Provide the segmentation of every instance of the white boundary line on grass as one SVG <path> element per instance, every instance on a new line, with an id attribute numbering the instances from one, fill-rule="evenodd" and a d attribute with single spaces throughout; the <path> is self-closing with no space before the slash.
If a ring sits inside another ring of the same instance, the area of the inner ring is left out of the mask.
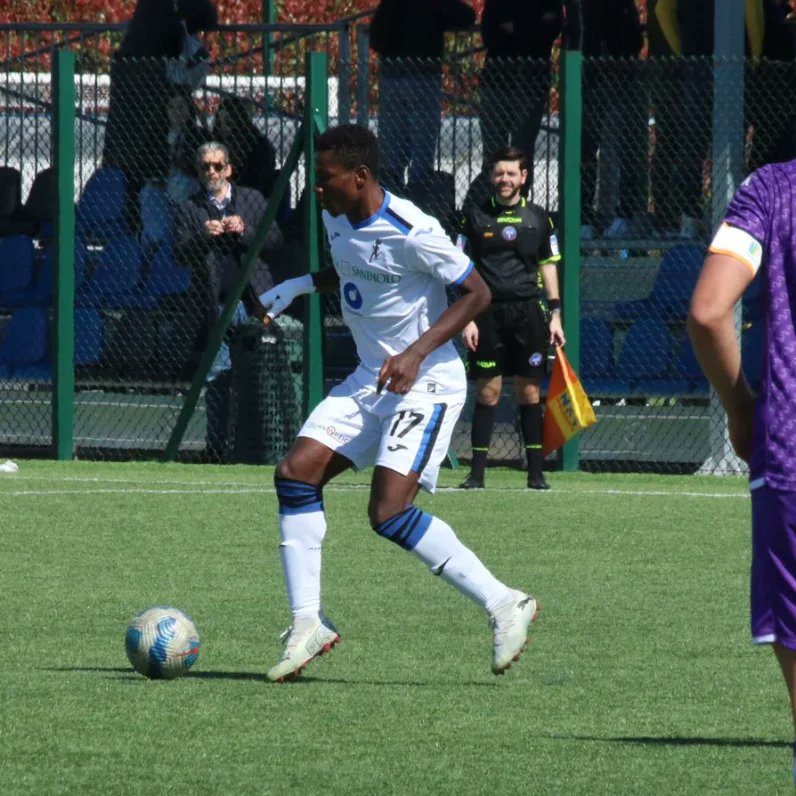
<path id="1" fill-rule="evenodd" d="M 130 479 L 116 479 L 96 477 L 69 477 L 54 479 L 49 477 L 21 476 L 14 474 L 5 485 L 0 480 L 0 499 L 7 497 L 106 494 L 122 494 L 184 495 L 207 494 L 229 495 L 246 494 L 275 494 L 275 489 L 270 486 L 255 486 L 239 482 L 197 481 L 157 481 L 160 488 L 152 487 L 145 481 Z M 577 490 L 552 490 L 537 497 L 548 500 L 560 496 L 571 498 L 580 495 L 597 495 L 623 497 L 662 497 L 720 499 L 732 498 L 749 499 L 748 492 L 727 493 L 716 492 L 646 490 L 597 489 Z M 1 487 L 23 480 L 30 481 L 63 482 L 93 484 L 126 484 L 131 486 L 120 488 L 63 488 L 6 490 Z M 369 488 L 369 484 L 331 484 L 324 488 L 330 491 L 347 492 L 361 491 Z M 490 491 L 529 493 L 523 487 L 494 489 Z M 437 492 L 446 494 L 463 491 L 455 487 L 440 487 Z M 163 488 L 171 485 L 178 488 Z"/>

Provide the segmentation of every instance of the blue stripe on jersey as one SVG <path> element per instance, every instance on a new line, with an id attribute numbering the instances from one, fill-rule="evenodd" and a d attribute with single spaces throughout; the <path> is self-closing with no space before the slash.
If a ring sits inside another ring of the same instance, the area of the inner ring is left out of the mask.
<path id="1" fill-rule="evenodd" d="M 445 414 L 447 408 L 447 404 L 435 404 L 431 419 L 426 427 L 416 456 L 411 468 L 412 471 L 420 473 L 427 464 L 439 433 Z"/>
<path id="2" fill-rule="evenodd" d="M 472 271 L 474 267 L 473 261 L 471 260 L 468 267 L 462 276 L 461 276 L 451 284 L 455 286 L 459 285 L 465 281 Z"/>
<path id="3" fill-rule="evenodd" d="M 404 234 L 408 234 L 412 228 L 412 225 L 399 215 L 392 208 L 388 207 L 383 215 L 386 220 Z"/>
<path id="4" fill-rule="evenodd" d="M 370 217 L 356 224 L 351 224 L 352 228 L 356 230 L 366 227 L 375 221 L 381 216 L 383 216 L 388 205 L 390 196 L 389 192 L 385 190 L 384 193 L 384 198 L 382 203 L 377 212 Z"/>
<path id="5" fill-rule="evenodd" d="M 324 511 L 321 488 L 303 482 L 275 477 L 274 481 L 279 505 L 279 513 L 283 515 L 290 515 Z"/>
<path id="6" fill-rule="evenodd" d="M 425 533 L 431 523 L 432 517 L 413 505 L 387 520 L 374 528 L 377 533 L 409 551 L 413 550 Z"/>

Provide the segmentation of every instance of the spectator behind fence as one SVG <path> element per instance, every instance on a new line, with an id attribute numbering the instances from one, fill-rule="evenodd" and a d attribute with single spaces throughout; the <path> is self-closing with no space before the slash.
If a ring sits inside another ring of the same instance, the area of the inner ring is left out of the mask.
<path id="1" fill-rule="evenodd" d="M 204 345 L 207 331 L 215 321 L 240 273 L 244 257 L 254 238 L 257 227 L 265 215 L 267 203 L 259 191 L 233 184 L 228 148 L 220 142 L 210 141 L 200 147 L 197 154 L 197 166 L 202 187 L 184 203 L 178 216 L 175 243 L 175 255 L 180 263 L 194 268 L 201 277 L 194 282 L 200 285 L 198 299 L 201 304 L 205 331 L 199 344 Z M 227 434 L 231 380 L 228 347 L 222 346 L 209 375 L 210 383 L 206 392 L 207 424 L 207 451 L 215 459 L 224 461 L 228 439 Z M 256 270 L 244 291 L 242 298 L 246 316 L 263 319 L 266 312 L 256 297 L 274 284 L 268 266 L 261 255 Z M 264 248 L 273 249 L 281 244 L 281 233 L 274 223 L 269 232 Z M 242 319 L 240 308 L 235 317 Z"/>
<path id="2" fill-rule="evenodd" d="M 213 129 L 213 137 L 226 145 L 230 153 L 233 178 L 238 186 L 258 189 L 265 198 L 270 197 L 276 178 L 276 155 L 275 148 L 266 136 L 258 130 L 252 120 L 255 108 L 254 103 L 247 99 L 235 96 L 227 96 L 222 101 L 218 108 Z"/>
<path id="3" fill-rule="evenodd" d="M 532 183 L 535 143 L 548 102 L 552 76 L 551 49 L 563 29 L 564 11 L 562 0 L 538 0 L 534 2 L 518 2 L 514 0 L 485 0 L 481 26 L 486 58 L 480 81 L 480 122 L 484 173 L 490 172 L 489 156 L 499 148 L 511 145 L 527 152 L 529 156 L 529 172 Z"/>
<path id="4" fill-rule="evenodd" d="M 583 53 L 582 174 L 581 216 L 583 225 L 582 236 L 587 239 L 602 231 L 605 237 L 622 238 L 631 234 L 631 220 L 641 222 L 647 207 L 647 114 L 640 78 L 640 55 L 643 44 L 642 28 L 635 0 L 582 0 Z"/>
<path id="5" fill-rule="evenodd" d="M 681 108 L 676 126 L 689 132 L 685 139 L 680 132 L 678 155 L 674 170 L 665 177 L 673 183 L 672 191 L 679 200 L 680 214 L 679 229 L 673 232 L 682 238 L 698 238 L 704 235 L 706 228 L 705 166 L 711 155 L 713 84 L 714 25 L 714 0 L 658 0 L 654 8 L 657 21 L 672 53 L 683 56 Z M 745 54 L 757 60 L 763 54 L 764 31 L 763 0 L 748 0 L 745 4 Z M 764 126 L 774 126 L 781 130 L 782 107 L 764 103 L 766 117 L 759 117 Z M 780 97 L 786 108 L 790 100 L 781 98 L 781 89 L 773 84 L 762 87 L 762 96 Z M 748 101 L 749 94 L 746 98 L 738 96 L 738 102 Z M 770 137 L 764 132 L 762 139 Z"/>
<path id="6" fill-rule="evenodd" d="M 520 194 L 527 177 L 527 155 L 518 148 L 506 147 L 496 151 L 490 159 L 490 177 L 493 194 L 480 206 L 467 208 L 463 215 L 458 243 L 472 259 L 491 292 L 492 304 L 463 330 L 463 340 L 469 352 L 468 377 L 476 382 L 476 399 L 471 429 L 472 458 L 471 472 L 460 488 L 471 489 L 484 488 L 485 470 L 494 422 L 495 409 L 501 399 L 503 376 L 514 377 L 514 387 L 527 463 L 527 487 L 544 491 L 549 487 L 543 476 L 542 434 L 543 418 L 540 391 L 550 345 L 564 345 L 557 268 L 560 256 L 550 217 L 542 207 L 532 204 Z"/>
<path id="7" fill-rule="evenodd" d="M 112 58 L 109 106 L 103 153 L 103 165 L 118 167 L 126 173 L 133 197 L 147 180 L 165 181 L 169 170 L 169 150 L 167 143 L 169 126 L 168 108 L 174 87 L 167 76 L 167 60 L 177 58 L 181 52 L 183 39 L 183 21 L 190 34 L 213 29 L 217 23 L 217 12 L 211 0 L 139 0 L 120 46 Z M 190 97 L 190 87 L 184 86 L 181 90 Z"/>
<path id="8" fill-rule="evenodd" d="M 169 165 L 166 189 L 169 199 L 178 204 L 182 203 L 197 191 L 202 186 L 197 176 L 196 163 L 196 154 L 200 146 L 210 139 L 210 133 L 200 121 L 196 106 L 191 97 L 179 89 L 175 89 L 169 100 L 167 111 L 169 126 L 167 137 L 169 156 Z"/>
<path id="9" fill-rule="evenodd" d="M 422 183 L 432 175 L 439 134 L 442 98 L 441 65 L 445 30 L 471 27 L 475 21 L 475 11 L 463 0 L 381 0 L 373 18 L 370 31 L 370 45 L 379 55 L 379 133 L 382 183 L 391 190 L 402 191 L 408 185 L 410 192 L 422 189 Z"/>

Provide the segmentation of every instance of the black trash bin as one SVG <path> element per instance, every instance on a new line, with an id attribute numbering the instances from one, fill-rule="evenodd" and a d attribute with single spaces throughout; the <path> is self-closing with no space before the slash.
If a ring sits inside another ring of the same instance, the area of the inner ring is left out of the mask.
<path id="1" fill-rule="evenodd" d="M 231 341 L 233 441 L 231 459 L 234 463 L 259 464 L 273 464 L 287 452 L 297 433 L 300 414 L 299 398 L 296 391 L 282 331 L 275 322 L 266 327 L 261 322 L 250 320 L 237 327 Z"/>

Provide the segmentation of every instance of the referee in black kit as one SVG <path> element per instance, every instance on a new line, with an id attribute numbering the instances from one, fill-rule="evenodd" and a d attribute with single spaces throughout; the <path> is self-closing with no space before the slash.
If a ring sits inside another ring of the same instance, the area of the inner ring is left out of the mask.
<path id="1" fill-rule="evenodd" d="M 461 332 L 468 352 L 468 376 L 476 382 L 477 392 L 471 432 L 472 456 L 471 472 L 459 488 L 470 489 L 483 488 L 487 456 L 504 375 L 514 377 L 515 398 L 520 410 L 520 425 L 527 456 L 527 486 L 532 489 L 550 489 L 543 475 L 542 438 L 542 409 L 540 401 L 540 384 L 545 372 L 547 350 L 550 345 L 564 346 L 565 339 L 562 327 L 557 265 L 561 258 L 551 219 L 544 209 L 528 201 L 521 193 L 528 176 L 526 154 L 516 147 L 505 147 L 494 153 L 489 162 L 492 196 L 481 205 L 466 210 L 461 221 L 458 245 L 470 255 L 492 293 L 492 306 Z"/>

